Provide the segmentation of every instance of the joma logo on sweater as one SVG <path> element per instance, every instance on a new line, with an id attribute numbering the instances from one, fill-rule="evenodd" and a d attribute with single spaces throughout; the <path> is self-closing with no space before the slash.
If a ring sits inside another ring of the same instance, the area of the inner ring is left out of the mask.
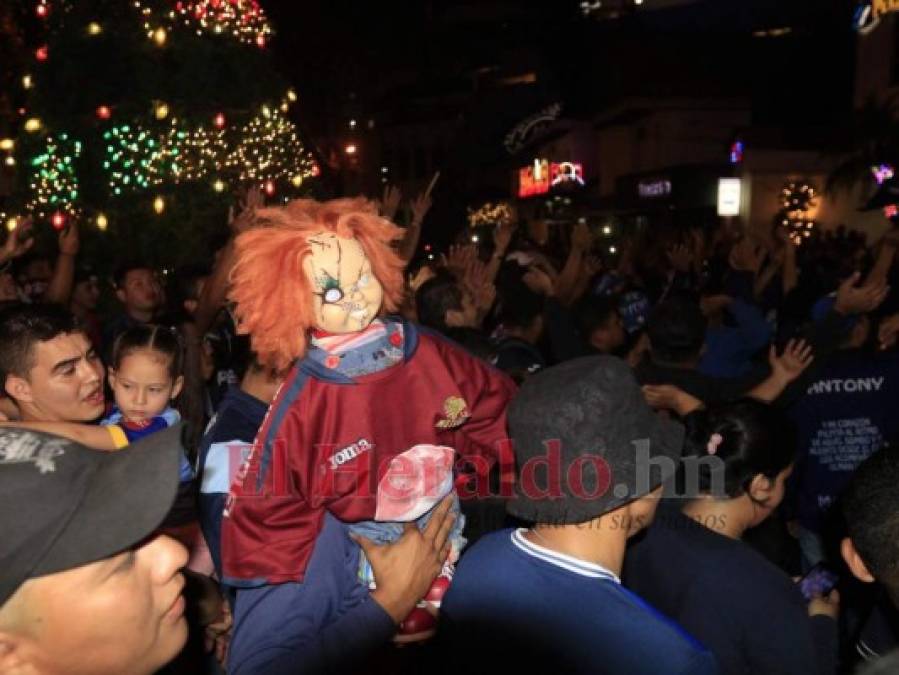
<path id="1" fill-rule="evenodd" d="M 371 450 L 372 446 L 371 442 L 366 439 L 359 439 L 358 441 L 339 450 L 328 459 L 332 469 L 335 469 L 365 452 Z"/>
<path id="2" fill-rule="evenodd" d="M 879 391 L 883 383 L 885 378 L 881 377 L 854 378 L 821 380 L 811 385 L 808 390 L 807 394 L 847 393 L 872 392 Z"/>

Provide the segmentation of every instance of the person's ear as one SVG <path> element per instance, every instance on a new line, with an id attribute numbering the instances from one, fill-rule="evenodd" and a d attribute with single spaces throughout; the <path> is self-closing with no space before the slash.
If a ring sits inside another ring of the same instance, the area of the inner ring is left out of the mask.
<path id="1" fill-rule="evenodd" d="M 34 399 L 32 389 L 30 383 L 25 378 L 12 374 L 8 374 L 4 386 L 5 391 L 13 400 L 27 403 L 31 403 Z"/>
<path id="2" fill-rule="evenodd" d="M 748 491 L 748 496 L 754 501 L 764 504 L 770 497 L 774 487 L 775 481 L 761 474 L 757 474 L 750 483 Z"/>
<path id="3" fill-rule="evenodd" d="M 861 581 L 867 583 L 873 583 L 875 579 L 858 553 L 852 541 L 849 537 L 842 538 L 840 549 L 843 558 L 853 575 Z"/>
<path id="4" fill-rule="evenodd" d="M 124 304 L 126 303 L 126 294 L 124 290 L 120 288 L 117 288 L 115 294 L 116 292 L 116 296 L 121 303 Z"/>
<path id="5" fill-rule="evenodd" d="M 170 398 L 173 400 L 181 393 L 183 387 L 184 381 L 184 377 L 180 375 L 175 379 Z"/>

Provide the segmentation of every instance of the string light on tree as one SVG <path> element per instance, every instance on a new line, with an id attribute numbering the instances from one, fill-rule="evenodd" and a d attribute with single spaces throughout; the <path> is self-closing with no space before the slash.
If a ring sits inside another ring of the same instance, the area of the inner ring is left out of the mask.
<path id="1" fill-rule="evenodd" d="M 92 36 L 96 36 L 102 34 L 102 26 L 98 22 L 94 21 L 89 23 L 87 27 L 87 31 L 88 35 Z"/>
<path id="2" fill-rule="evenodd" d="M 240 132 L 240 141 L 229 154 L 224 164 L 228 170 L 237 174 L 241 182 L 271 180 L 275 181 L 299 175 L 306 177 L 314 175 L 315 165 L 299 139 L 295 125 L 278 112 L 268 109 L 269 114 L 261 113 L 243 126 Z"/>
<path id="3" fill-rule="evenodd" d="M 25 131 L 29 133 L 36 133 L 41 130 L 43 125 L 40 119 L 35 117 L 36 118 L 30 118 L 25 122 L 24 127 Z"/>
<path id="4" fill-rule="evenodd" d="M 50 12 L 50 8 L 45 0 L 41 0 L 35 9 L 35 13 L 39 18 L 43 19 L 47 18 Z"/>
<path id="5" fill-rule="evenodd" d="M 66 218 L 65 214 L 59 211 L 53 213 L 51 220 L 51 224 L 53 228 L 57 230 L 61 230 L 65 227 L 66 223 Z"/>
<path id="6" fill-rule="evenodd" d="M 30 160 L 31 169 L 30 182 L 32 198 L 28 205 L 29 210 L 37 213 L 41 217 L 46 217 L 52 211 L 74 215 L 78 214 L 77 202 L 79 195 L 79 185 L 75 164 L 82 151 L 82 144 L 63 133 L 58 135 L 51 135 L 46 138 L 44 151 Z"/>
<path id="7" fill-rule="evenodd" d="M 155 118 L 159 120 L 164 120 L 169 114 L 169 106 L 165 102 L 159 101 L 155 103 L 154 111 Z"/>
<path id="8" fill-rule="evenodd" d="M 166 202 L 162 196 L 157 196 L 153 202 L 153 210 L 157 215 L 161 215 L 165 210 L 166 206 Z"/>
<path id="9" fill-rule="evenodd" d="M 152 32 L 152 38 L 157 46 L 162 47 L 166 44 L 167 40 L 167 33 L 165 29 L 160 27 L 153 31 Z"/>
<path id="10" fill-rule="evenodd" d="M 220 193 L 224 192 L 226 187 L 225 182 L 220 179 L 214 180 L 213 187 L 214 191 Z"/>
<path id="11" fill-rule="evenodd" d="M 28 74 L 22 76 L 22 85 L 24 90 L 30 90 L 33 86 L 33 77 Z"/>
<path id="12" fill-rule="evenodd" d="M 98 230 L 102 232 L 106 231 L 108 227 L 108 219 L 106 215 L 102 213 L 99 213 L 96 218 L 96 225 Z"/>
<path id="13" fill-rule="evenodd" d="M 9 152 L 13 151 L 15 147 L 15 140 L 11 138 L 4 138 L 0 140 L 0 150 L 4 151 Z"/>
<path id="14" fill-rule="evenodd" d="M 43 45 L 35 51 L 35 57 L 38 61 L 43 62 L 48 60 L 49 54 L 49 50 L 47 45 Z"/>
<path id="15" fill-rule="evenodd" d="M 789 182 L 782 189 L 780 200 L 782 209 L 779 214 L 780 225 L 786 229 L 790 238 L 794 245 L 801 245 L 804 240 L 811 236 L 816 224 L 808 213 L 817 205 L 817 191 L 811 183 L 805 181 L 801 182 Z"/>
<path id="16" fill-rule="evenodd" d="M 213 122 L 214 126 L 219 129 L 223 129 L 226 125 L 226 119 L 225 115 L 221 112 L 220 112 L 215 115 Z"/>
<path id="17" fill-rule="evenodd" d="M 199 34 L 228 35 L 243 43 L 264 48 L 273 32 L 262 7 L 257 0 L 178 0 L 173 7 L 162 15 L 172 26 L 179 23 Z M 152 8 L 146 5 L 146 0 L 135 0 L 134 4 L 136 8 L 140 9 L 144 17 L 144 28 L 151 34 L 160 29 L 152 23 L 161 19 L 154 19 Z"/>
<path id="18" fill-rule="evenodd" d="M 274 196 L 276 191 L 276 187 L 274 181 L 269 180 L 264 183 L 264 190 L 267 196 Z"/>
<path id="19" fill-rule="evenodd" d="M 6 222 L 6 227 L 7 231 L 12 232 L 17 228 L 18 224 L 18 219 L 14 216 L 9 218 Z"/>
<path id="20" fill-rule="evenodd" d="M 111 118 L 112 113 L 110 107 L 106 105 L 99 105 L 96 110 L 95 113 L 98 118 L 102 120 L 107 120 Z"/>
<path id="21" fill-rule="evenodd" d="M 491 202 L 488 202 L 477 209 L 468 209 L 468 218 L 469 226 L 473 228 L 504 223 L 511 219 L 512 215 L 510 207 L 507 202 L 499 202 L 495 204 Z"/>

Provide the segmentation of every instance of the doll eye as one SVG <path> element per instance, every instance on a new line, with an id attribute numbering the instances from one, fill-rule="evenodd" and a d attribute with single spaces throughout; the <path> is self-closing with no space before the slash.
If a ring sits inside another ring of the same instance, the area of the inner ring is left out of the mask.
<path id="1" fill-rule="evenodd" d="M 324 302 L 333 304 L 339 302 L 343 298 L 344 294 L 340 288 L 330 288 L 325 291 L 322 295 Z"/>

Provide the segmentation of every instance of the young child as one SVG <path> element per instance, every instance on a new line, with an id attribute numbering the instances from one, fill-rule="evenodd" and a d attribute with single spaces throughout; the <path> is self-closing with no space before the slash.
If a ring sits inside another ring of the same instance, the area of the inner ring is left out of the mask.
<path id="1" fill-rule="evenodd" d="M 183 351 L 177 332 L 171 328 L 155 325 L 138 325 L 125 330 L 114 342 L 108 379 L 115 403 L 109 415 L 97 425 L 63 422 L 9 422 L 10 426 L 34 429 L 62 436 L 98 450 L 111 451 L 119 450 L 144 437 L 178 423 L 181 415 L 171 405 L 181 391 L 184 379 L 182 373 Z M 182 455 L 179 476 L 181 485 L 178 498 L 164 526 L 164 531 L 182 542 L 192 552 L 188 567 L 194 571 L 208 573 L 212 571 L 212 563 L 201 536 L 193 507 L 193 482 L 195 475 L 188 458 Z"/>
<path id="2" fill-rule="evenodd" d="M 100 422 L 100 426 L 65 422 L 10 422 L 8 425 L 38 430 L 62 436 L 92 448 L 109 451 L 118 450 L 143 437 L 177 423 L 181 416 L 171 405 L 183 386 L 181 345 L 175 331 L 165 327 L 149 325 L 131 327 L 121 334 L 114 343 L 108 380 L 114 396 L 115 404 L 110 414 Z M 181 482 L 191 481 L 195 475 L 187 459 L 183 456 L 180 471 Z"/>

